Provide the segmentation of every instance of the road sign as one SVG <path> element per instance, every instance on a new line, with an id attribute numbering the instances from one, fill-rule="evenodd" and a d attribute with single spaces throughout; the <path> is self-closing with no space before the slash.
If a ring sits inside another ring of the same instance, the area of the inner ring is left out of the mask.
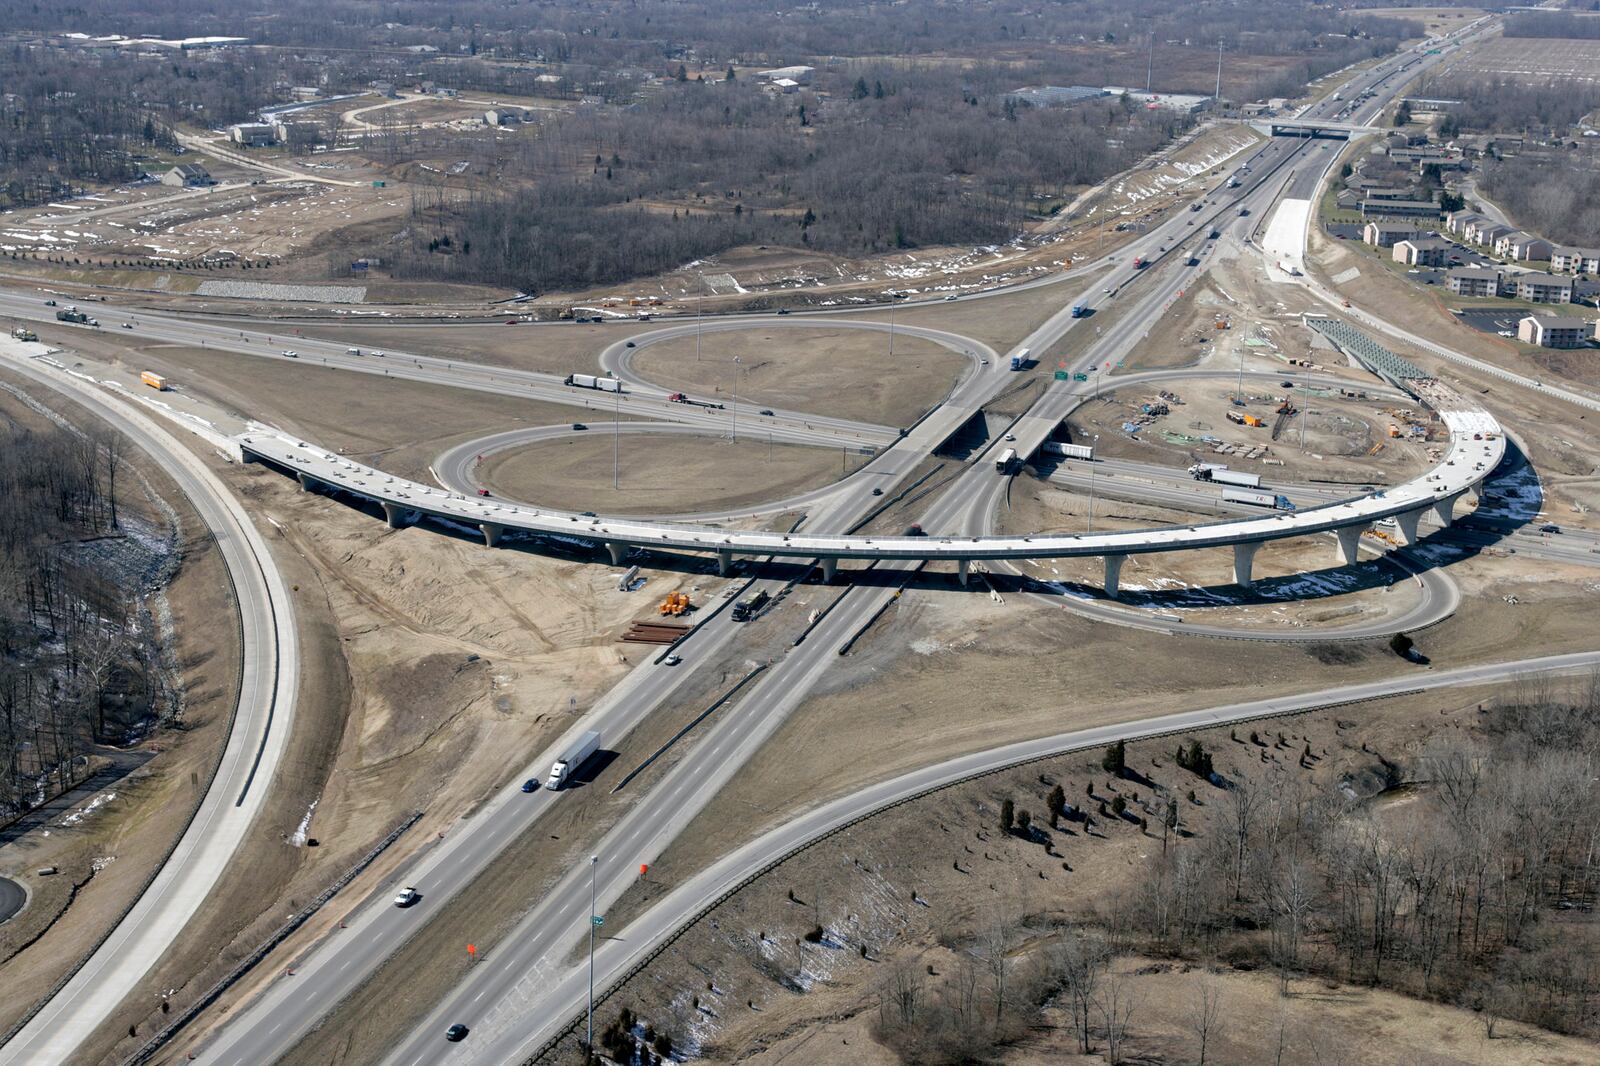
<path id="1" fill-rule="evenodd" d="M 1057 370 L 1053 375 L 1055 380 L 1068 380 L 1068 373 L 1064 370 Z"/>
<path id="2" fill-rule="evenodd" d="M 1073 380 L 1078 381 L 1088 381 L 1088 374 L 1083 372 L 1077 372 L 1072 375 Z"/>
<path id="3" fill-rule="evenodd" d="M 598 927 L 604 925 L 604 917 L 600 915 L 591 915 L 591 921 L 593 926 Z"/>

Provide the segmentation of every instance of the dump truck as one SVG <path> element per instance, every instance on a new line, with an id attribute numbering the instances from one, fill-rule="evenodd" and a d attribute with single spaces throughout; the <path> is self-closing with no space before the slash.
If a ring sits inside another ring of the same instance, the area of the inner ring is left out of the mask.
<path id="1" fill-rule="evenodd" d="M 552 765 L 546 787 L 551 790 L 557 790 L 599 749 L 600 735 L 597 731 L 588 731 L 578 738 Z"/>
<path id="2" fill-rule="evenodd" d="M 147 371 L 141 372 L 140 379 L 141 383 L 157 391 L 167 391 L 168 386 L 164 377 L 152 372 Z"/>
<path id="3" fill-rule="evenodd" d="M 1200 463 L 1190 467 L 1188 471 L 1195 480 L 1211 482 L 1249 488 L 1258 488 L 1261 483 L 1259 475 L 1231 470 L 1224 465 Z"/>
<path id="4" fill-rule="evenodd" d="M 734 621 L 747 621 L 756 615 L 770 601 L 770 594 L 764 590 L 760 590 L 738 601 L 733 607 L 731 616 Z"/>
<path id="5" fill-rule="evenodd" d="M 11 335 L 16 339 L 20 341 L 36 342 L 38 338 L 36 333 L 30 329 L 19 326 L 13 330 Z"/>
<path id="6" fill-rule="evenodd" d="M 81 324 L 89 324 L 91 320 L 87 314 L 74 306 L 70 306 L 56 312 L 55 316 L 58 321 Z"/>
<path id="7" fill-rule="evenodd" d="M 1265 425 L 1259 417 L 1249 414 L 1243 414 L 1233 411 L 1227 411 L 1226 416 L 1229 421 L 1237 425 L 1259 428 Z"/>
<path id="8" fill-rule="evenodd" d="M 620 381 L 615 378 L 576 373 L 568 375 L 564 382 L 567 386 L 591 389 L 608 392 L 617 393 L 623 392 Z"/>

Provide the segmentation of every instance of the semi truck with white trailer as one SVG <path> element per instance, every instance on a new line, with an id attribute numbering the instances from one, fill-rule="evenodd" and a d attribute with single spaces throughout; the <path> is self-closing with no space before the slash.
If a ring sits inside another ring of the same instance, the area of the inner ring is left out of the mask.
<path id="1" fill-rule="evenodd" d="M 1261 487 L 1260 475 L 1230 470 L 1224 465 L 1201 463 L 1190 467 L 1188 472 L 1196 480 L 1255 489 Z"/>
<path id="2" fill-rule="evenodd" d="M 1041 449 L 1047 455 L 1086 460 L 1093 460 L 1094 456 L 1093 446 L 1054 441 L 1046 441 Z"/>
<path id="3" fill-rule="evenodd" d="M 568 375 L 564 382 L 567 386 L 591 389 L 607 392 L 616 393 L 623 393 L 620 380 L 609 377 L 575 373 Z"/>
<path id="4" fill-rule="evenodd" d="M 1008 474 L 1012 472 L 1018 461 L 1018 456 L 1015 448 L 1005 448 L 994 462 L 997 473 Z"/>
<path id="5" fill-rule="evenodd" d="M 1226 502 L 1237 503 L 1279 510 L 1294 510 L 1294 504 L 1285 496 L 1268 492 L 1237 488 L 1224 488 L 1220 498 Z"/>
<path id="6" fill-rule="evenodd" d="M 1023 347 L 1010 358 L 1010 371 L 1020 371 L 1026 368 L 1030 358 L 1030 348 Z"/>
<path id="7" fill-rule="evenodd" d="M 598 731 L 588 731 L 581 735 L 552 765 L 546 787 L 551 790 L 557 790 L 599 749 L 600 735 Z"/>

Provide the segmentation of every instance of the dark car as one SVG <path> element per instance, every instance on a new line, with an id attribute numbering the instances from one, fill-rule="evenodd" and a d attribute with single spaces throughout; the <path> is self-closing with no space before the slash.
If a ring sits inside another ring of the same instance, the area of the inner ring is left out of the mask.
<path id="1" fill-rule="evenodd" d="M 758 413 L 763 416 L 773 416 L 774 414 L 773 410 L 769 409 L 761 409 Z"/>
<path id="2" fill-rule="evenodd" d="M 776 313 L 779 315 L 787 315 L 791 312 L 786 308 L 779 308 Z"/>
<path id="3" fill-rule="evenodd" d="M 531 793 L 536 792 L 540 786 L 538 779 L 527 779 L 521 786 L 522 793 Z"/>
<path id="4" fill-rule="evenodd" d="M 459 1022 L 450 1026 L 446 1031 L 445 1038 L 449 1041 L 454 1042 L 458 1042 L 464 1039 L 468 1034 L 469 1028 Z"/>
<path id="5" fill-rule="evenodd" d="M 572 431 L 583 431 L 588 429 L 587 424 L 576 422 L 571 425 Z"/>
<path id="6" fill-rule="evenodd" d="M 1561 529 L 1558 525 L 1551 523 L 1545 523 L 1540 528 L 1540 532 L 1547 533 L 1557 534 L 1561 533 Z"/>
<path id="7" fill-rule="evenodd" d="M 883 496 L 883 489 L 879 487 L 874 487 L 871 492 L 874 497 Z"/>

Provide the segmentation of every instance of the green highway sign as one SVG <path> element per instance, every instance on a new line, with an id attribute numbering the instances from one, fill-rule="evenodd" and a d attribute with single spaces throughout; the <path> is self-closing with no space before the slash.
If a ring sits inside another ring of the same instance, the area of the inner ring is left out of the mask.
<path id="1" fill-rule="evenodd" d="M 599 915 L 592 915 L 591 920 L 592 924 L 597 927 L 604 925 L 604 917 Z"/>

